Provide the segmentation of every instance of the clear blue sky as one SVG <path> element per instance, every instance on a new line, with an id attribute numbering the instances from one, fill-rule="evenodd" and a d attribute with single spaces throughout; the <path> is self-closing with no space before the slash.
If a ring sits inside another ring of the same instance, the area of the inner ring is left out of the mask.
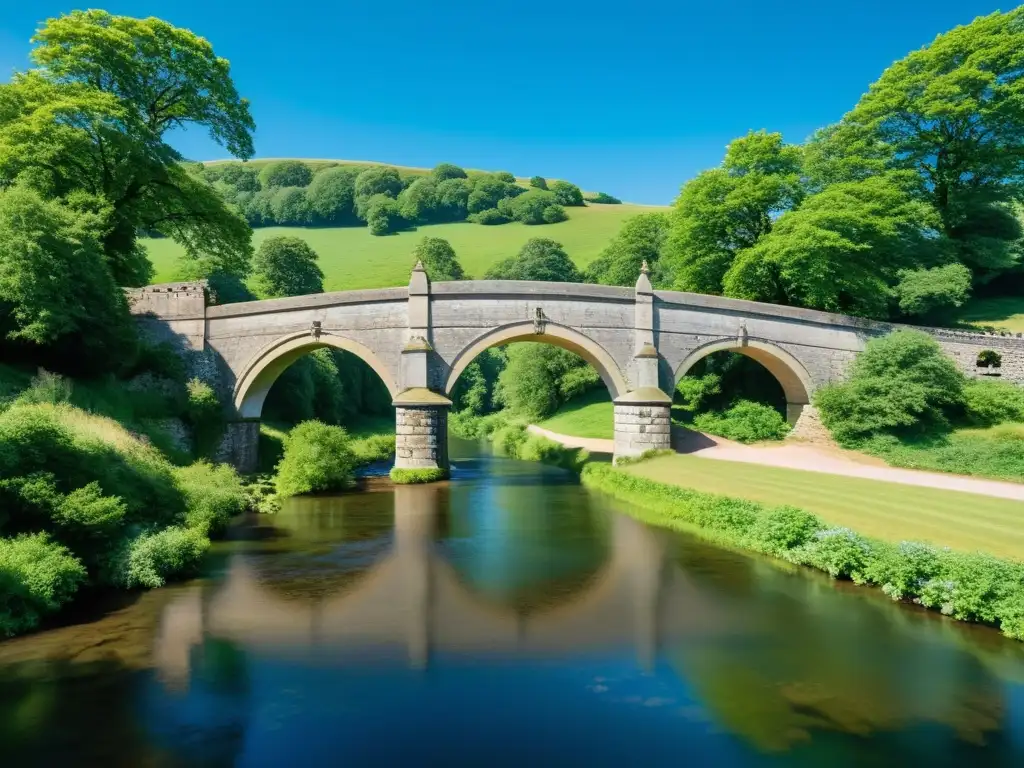
<path id="1" fill-rule="evenodd" d="M 256 156 L 361 159 L 428 167 L 445 160 L 467 167 L 566 178 L 589 190 L 602 190 L 636 203 L 669 203 L 687 178 L 720 162 L 726 142 L 750 129 L 781 130 L 788 141 L 803 141 L 816 127 L 838 120 L 887 65 L 957 24 L 1011 5 L 985 0 L 792 0 L 785 2 L 758 0 L 603 2 L 469 2 L 465 0 L 386 0 L 375 2 L 312 0 L 93 0 L 78 6 L 52 0 L 6 0 L 0 9 L 0 77 L 25 66 L 31 35 L 42 20 L 77 7 L 104 7 L 112 13 L 161 17 L 209 38 L 219 55 L 229 58 L 237 87 L 251 102 L 257 125 Z M 215 159 L 226 154 L 199 132 L 175 136 L 174 144 L 192 159 Z"/>

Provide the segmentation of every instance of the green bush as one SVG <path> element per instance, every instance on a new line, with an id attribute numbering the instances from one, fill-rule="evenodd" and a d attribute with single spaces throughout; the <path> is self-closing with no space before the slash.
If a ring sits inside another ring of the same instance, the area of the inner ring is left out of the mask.
<path id="1" fill-rule="evenodd" d="M 225 464 L 215 465 L 204 462 L 198 462 L 186 467 L 173 469 L 175 481 L 185 498 L 186 510 L 184 521 L 186 527 L 197 530 L 208 536 L 215 536 L 223 532 L 233 517 L 245 511 L 247 504 L 247 497 L 240 479 L 233 468 Z"/>
<path id="2" fill-rule="evenodd" d="M 470 217 L 473 222 L 483 225 L 501 225 L 509 222 L 510 218 L 501 213 L 500 209 L 494 208 L 489 208 L 474 214 Z"/>
<path id="3" fill-rule="evenodd" d="M 467 276 L 458 260 L 454 250 L 448 241 L 442 238 L 430 237 L 424 237 L 417 245 L 413 252 L 414 258 L 422 262 L 430 281 L 444 281 L 463 280 Z"/>
<path id="4" fill-rule="evenodd" d="M 780 556 L 788 550 L 803 545 L 818 531 L 824 528 L 822 523 L 815 515 L 800 509 L 788 506 L 784 506 L 770 509 L 758 517 L 748 530 L 747 543 L 752 549 L 775 556 Z"/>
<path id="5" fill-rule="evenodd" d="M 159 588 L 172 578 L 179 578 L 194 573 L 210 545 L 210 541 L 201 530 L 174 526 L 152 533 L 144 533 L 128 542 L 118 563 L 116 580 L 125 588 Z"/>
<path id="6" fill-rule="evenodd" d="M 468 178 L 465 170 L 458 166 L 450 163 L 439 163 L 432 171 L 432 176 L 439 182 L 443 182 L 447 180 L 458 179 L 463 179 Z"/>
<path id="7" fill-rule="evenodd" d="M 550 189 L 554 194 L 557 203 L 564 206 L 581 206 L 585 205 L 582 193 L 578 186 L 565 181 L 556 181 L 550 185 Z"/>
<path id="8" fill-rule="evenodd" d="M 916 331 L 898 331 L 885 337 L 870 341 L 854 362 L 848 382 L 822 387 L 814 398 L 825 425 L 840 443 L 850 445 L 871 435 L 881 433 L 900 434 L 932 432 L 948 428 L 951 416 L 963 408 L 965 379 L 952 360 L 945 355 L 936 341 L 926 334 Z"/>
<path id="9" fill-rule="evenodd" d="M 358 464 L 363 465 L 389 459 L 395 454 L 396 446 L 396 438 L 394 434 L 375 434 L 364 437 L 352 439 L 350 445 Z"/>
<path id="10" fill-rule="evenodd" d="M 568 216 L 563 206 L 555 203 L 544 208 L 542 216 L 543 222 L 549 224 L 561 222 L 567 220 Z"/>
<path id="11" fill-rule="evenodd" d="M 529 185 L 534 188 L 543 190 L 547 190 L 548 186 L 545 178 L 541 176 L 534 176 L 529 179 Z"/>
<path id="12" fill-rule="evenodd" d="M 693 426 L 698 430 L 745 443 L 767 440 L 778 440 L 786 436 L 791 428 L 779 412 L 770 406 L 746 400 L 739 400 L 724 413 L 710 412 L 697 415 L 693 420 Z"/>
<path id="13" fill-rule="evenodd" d="M 964 388 L 965 408 L 968 421 L 979 426 L 991 426 L 1006 422 L 1024 422 L 1024 389 L 1008 382 L 979 380 L 967 382 Z"/>
<path id="14" fill-rule="evenodd" d="M 12 636 L 35 628 L 43 617 L 53 613 L 70 600 L 86 578 L 86 568 L 64 547 L 54 542 L 44 533 L 0 539 L 0 636 Z"/>
<path id="15" fill-rule="evenodd" d="M 599 192 L 585 199 L 589 202 L 599 204 L 621 204 L 621 200 L 604 192 Z"/>
<path id="16" fill-rule="evenodd" d="M 858 583 L 866 583 L 866 570 L 871 554 L 871 545 L 868 540 L 849 529 L 840 527 L 816 531 L 811 539 L 804 544 L 786 553 L 787 559 L 799 564 L 811 566 L 828 573 L 834 578 L 850 579 Z"/>
<path id="17" fill-rule="evenodd" d="M 925 583 L 920 591 L 920 603 L 927 607 L 938 609 L 944 614 L 960 620 L 977 621 L 993 624 L 997 622 L 1007 601 L 1013 601 L 1024 592 L 1024 565 L 1005 561 L 983 553 L 966 554 L 944 551 L 939 556 L 940 566 L 936 575 Z"/>
<path id="18" fill-rule="evenodd" d="M 883 592 L 894 600 L 902 600 L 919 594 L 925 585 L 937 575 L 940 567 L 939 550 L 928 544 L 904 541 L 897 545 L 888 545 L 884 544 L 876 546 L 874 556 L 865 569 L 865 576 L 870 582 L 880 585 Z"/>
<path id="19" fill-rule="evenodd" d="M 441 481 L 447 479 L 449 475 L 448 471 L 440 468 L 392 468 L 389 475 L 392 482 L 396 484 L 423 484 Z"/>
<path id="20" fill-rule="evenodd" d="M 275 486 L 278 494 L 284 497 L 308 493 L 344 489 L 352 484 L 356 461 L 347 432 L 341 427 L 327 425 L 319 421 L 314 420 L 301 423 L 294 428 L 285 440 L 283 457 L 278 465 Z"/>

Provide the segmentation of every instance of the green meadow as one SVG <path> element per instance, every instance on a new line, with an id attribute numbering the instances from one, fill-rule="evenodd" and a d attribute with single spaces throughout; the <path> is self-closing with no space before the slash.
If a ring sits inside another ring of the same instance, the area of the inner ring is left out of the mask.
<path id="1" fill-rule="evenodd" d="M 324 228 L 296 227 L 269 227 L 254 229 L 253 242 L 256 247 L 267 238 L 282 235 L 296 236 L 306 240 L 318 254 L 320 266 L 325 274 L 325 291 L 373 288 L 404 285 L 408 283 L 413 247 L 425 236 L 444 238 L 450 242 L 467 274 L 473 278 L 480 278 L 490 266 L 502 259 L 515 254 L 530 238 L 548 238 L 559 242 L 576 264 L 582 267 L 592 262 L 618 231 L 624 220 L 636 214 L 659 209 L 650 206 L 589 204 L 585 207 L 567 209 L 569 219 L 561 223 L 531 226 L 516 222 L 494 226 L 463 222 L 422 226 L 415 229 L 384 236 L 372 236 L 366 227 Z M 183 249 L 171 240 L 162 238 L 143 240 L 156 271 L 154 282 L 167 282 L 177 278 L 177 265 Z"/>

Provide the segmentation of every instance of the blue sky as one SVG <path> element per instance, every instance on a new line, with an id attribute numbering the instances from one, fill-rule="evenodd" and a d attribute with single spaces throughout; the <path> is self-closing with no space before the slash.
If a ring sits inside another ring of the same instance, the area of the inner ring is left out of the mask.
<path id="1" fill-rule="evenodd" d="M 446 160 L 468 167 L 566 178 L 589 190 L 602 190 L 636 203 L 669 203 L 687 178 L 719 163 L 728 140 L 751 129 L 781 130 L 788 141 L 803 141 L 816 127 L 838 120 L 888 64 L 952 27 L 1003 7 L 989 0 L 830 0 L 752 1 L 537 2 L 529 0 L 501 3 L 460 0 L 393 0 L 382 2 L 175 0 L 92 0 L 78 6 L 52 0 L 11 0 L 0 7 L 0 77 L 26 65 L 31 35 L 42 20 L 78 7 L 100 6 L 120 15 L 159 16 L 209 38 L 219 55 L 229 58 L 238 90 L 250 99 L 257 124 L 256 156 L 361 159 L 427 167 Z M 226 155 L 200 131 L 174 136 L 173 144 L 193 159 L 215 159 Z"/>

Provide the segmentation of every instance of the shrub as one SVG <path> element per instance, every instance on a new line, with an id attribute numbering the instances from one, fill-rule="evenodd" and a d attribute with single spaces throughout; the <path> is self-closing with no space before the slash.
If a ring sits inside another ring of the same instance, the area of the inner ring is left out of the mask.
<path id="1" fill-rule="evenodd" d="M 297 425 L 285 439 L 284 454 L 278 466 L 275 487 L 280 496 L 289 496 L 307 493 L 343 489 L 351 486 L 357 459 L 351 449 L 348 435 L 343 428 L 312 420 Z"/>
<path id="2" fill-rule="evenodd" d="M 429 177 L 420 177 L 413 181 L 400 195 L 398 199 L 401 214 L 404 219 L 413 223 L 425 223 L 433 221 L 436 217 L 435 213 L 439 206 L 437 195 L 437 185 L 434 179 Z"/>
<path id="3" fill-rule="evenodd" d="M 834 578 L 848 578 L 858 583 L 863 583 L 867 580 L 865 571 L 871 555 L 871 544 L 863 537 L 847 528 L 831 528 L 815 532 L 812 538 L 804 544 L 786 553 L 787 559 L 799 564 L 811 566 L 828 573 Z"/>
<path id="4" fill-rule="evenodd" d="M 979 380 L 967 382 L 964 388 L 965 408 L 968 421 L 979 426 L 991 426 L 1005 422 L 1024 422 L 1024 389 L 1008 382 Z"/>
<path id="5" fill-rule="evenodd" d="M 877 545 L 872 559 L 865 570 L 865 576 L 870 582 L 880 585 L 883 592 L 894 600 L 900 600 L 919 595 L 926 584 L 937 575 L 940 566 L 939 551 L 933 546 L 916 542 L 903 541 L 898 545 Z"/>
<path id="6" fill-rule="evenodd" d="M 18 396 L 17 402 L 24 404 L 56 404 L 69 402 L 72 396 L 73 384 L 71 380 L 49 371 L 41 370 L 31 381 L 29 387 Z"/>
<path id="7" fill-rule="evenodd" d="M 397 170 L 389 167 L 372 167 L 364 170 L 356 177 L 354 190 L 356 202 L 357 212 L 361 218 L 368 218 L 367 210 L 369 203 L 375 196 L 380 195 L 394 199 L 402 192 L 403 185 Z"/>
<path id="8" fill-rule="evenodd" d="M 510 219 L 506 216 L 497 208 L 490 208 L 471 215 L 471 220 L 478 224 L 487 225 L 498 225 L 507 223 Z"/>
<path id="9" fill-rule="evenodd" d="M 815 533 L 823 528 L 823 524 L 815 515 L 800 509 L 788 506 L 770 508 L 766 513 L 759 516 L 748 531 L 747 545 L 758 551 L 778 557 L 793 548 L 805 544 Z"/>
<path id="10" fill-rule="evenodd" d="M 263 223 L 271 223 L 281 226 L 303 226 L 313 223 L 314 216 L 306 195 L 306 189 L 299 187 L 281 187 L 274 190 L 269 199 L 269 205 L 271 220 Z"/>
<path id="11" fill-rule="evenodd" d="M 551 224 L 561 222 L 567 220 L 568 216 L 564 208 L 560 205 L 556 204 L 552 204 L 544 208 L 543 213 L 543 222 Z"/>
<path id="12" fill-rule="evenodd" d="M 621 200 L 604 192 L 599 192 L 585 199 L 589 202 L 600 204 L 621 204 Z"/>
<path id="13" fill-rule="evenodd" d="M 555 196 L 557 203 L 564 206 L 581 206 L 585 205 L 582 193 L 578 186 L 565 181 L 556 181 L 549 186 Z"/>
<path id="14" fill-rule="evenodd" d="M 66 548 L 54 542 L 44 532 L 4 539 L 0 537 L 0 636 L 12 636 L 35 628 L 43 617 L 54 612 L 71 599 L 86 577 L 85 567 Z"/>
<path id="15" fill-rule="evenodd" d="M 962 306 L 967 300 L 971 291 L 972 271 L 962 264 L 955 263 L 928 269 L 903 270 L 898 273 L 899 280 L 895 292 L 899 299 L 899 309 L 906 315 L 926 317 L 953 308 Z"/>
<path id="16" fill-rule="evenodd" d="M 962 620 L 995 623 L 999 617 L 1001 604 L 1008 599 L 1012 599 L 1019 595 L 1024 578 L 1024 567 L 1019 563 L 1011 563 L 983 553 L 968 554 L 945 551 L 940 555 L 939 572 L 922 586 L 919 602 L 927 607 L 936 608 L 946 615 Z"/>
<path id="17" fill-rule="evenodd" d="M 534 188 L 543 190 L 547 190 L 548 188 L 547 182 L 545 178 L 540 176 L 532 176 L 529 181 L 529 185 Z"/>
<path id="18" fill-rule="evenodd" d="M 168 579 L 193 574 L 211 544 L 202 530 L 173 526 L 154 533 L 144 533 L 128 542 L 122 556 L 118 570 L 118 581 L 124 588 L 157 588 L 163 586 Z"/>
<path id="19" fill-rule="evenodd" d="M 745 443 L 766 440 L 782 439 L 790 431 L 790 426 L 776 409 L 764 404 L 746 400 L 740 400 L 723 413 L 709 412 L 697 415 L 693 421 L 693 426 L 699 430 Z"/>
<path id="20" fill-rule="evenodd" d="M 382 195 L 378 195 L 371 199 L 366 208 L 366 221 L 371 235 L 382 236 L 395 232 L 402 228 L 405 224 L 398 201 L 386 197 Z"/>
<path id="21" fill-rule="evenodd" d="M 286 187 L 306 187 L 311 183 L 313 176 L 311 169 L 303 162 L 296 160 L 285 160 L 268 163 L 262 168 L 259 174 L 259 182 L 263 189 Z"/>
<path id="22" fill-rule="evenodd" d="M 455 178 L 440 182 L 437 186 L 437 208 L 435 215 L 436 221 L 460 221 L 466 218 L 468 201 L 470 190 L 468 182 L 463 179 Z"/>
<path id="23" fill-rule="evenodd" d="M 233 517 L 245 511 L 247 504 L 247 497 L 240 479 L 233 468 L 225 464 L 215 465 L 204 462 L 197 462 L 187 467 L 175 468 L 174 473 L 175 482 L 185 497 L 186 509 L 184 521 L 188 528 L 197 530 L 208 536 L 214 536 L 223 532 Z"/>
<path id="24" fill-rule="evenodd" d="M 898 331 L 885 337 L 870 341 L 854 362 L 848 382 L 824 387 L 817 392 L 816 401 L 824 423 L 840 443 L 850 444 L 876 433 L 925 432 L 948 428 L 949 414 L 963 408 L 965 379 L 952 360 L 946 357 L 935 340 L 918 331 Z"/>

